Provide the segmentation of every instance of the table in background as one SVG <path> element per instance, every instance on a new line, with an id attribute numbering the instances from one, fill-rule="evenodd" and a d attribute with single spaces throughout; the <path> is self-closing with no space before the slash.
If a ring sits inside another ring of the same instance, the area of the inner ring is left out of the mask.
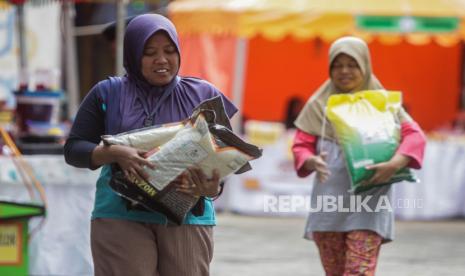
<path id="1" fill-rule="evenodd" d="M 394 185 L 394 196 L 391 204 L 398 219 L 413 220 L 429 220 L 465 217 L 465 144 L 447 142 L 429 141 L 427 145 L 422 169 L 413 171 L 421 182 L 417 183 L 402 182 Z M 234 212 L 253 215 L 276 215 L 287 216 L 291 215 L 304 216 L 308 213 L 304 208 L 289 212 L 264 212 L 264 206 L 267 196 L 280 196 L 285 195 L 310 196 L 312 188 L 312 177 L 298 178 L 294 170 L 290 149 L 292 135 L 284 137 L 274 144 L 264 147 L 263 157 L 252 162 L 253 170 L 233 178 L 228 183 L 225 197 L 227 197 L 225 207 Z"/>

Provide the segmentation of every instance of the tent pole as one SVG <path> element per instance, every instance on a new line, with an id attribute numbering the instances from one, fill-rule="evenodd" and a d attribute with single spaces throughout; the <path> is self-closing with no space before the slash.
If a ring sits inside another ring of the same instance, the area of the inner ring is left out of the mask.
<path id="1" fill-rule="evenodd" d="M 28 84 L 28 71 L 27 54 L 26 31 L 25 23 L 24 8 L 24 4 L 16 5 L 16 15 L 17 13 L 16 21 L 18 32 L 19 56 L 19 73 L 20 79 L 19 78 L 20 86 Z"/>
<path id="2" fill-rule="evenodd" d="M 73 1 L 69 0 L 65 0 L 62 6 L 64 29 L 65 56 L 66 76 L 66 88 L 68 103 L 68 112 L 67 117 L 72 118 L 76 114 L 79 104 L 79 87 L 78 83 L 79 75 L 77 67 L 76 46 L 74 24 L 74 18 L 75 14 Z"/>
<path id="3" fill-rule="evenodd" d="M 123 46 L 125 27 L 126 23 L 127 11 L 126 7 L 127 7 L 128 0 L 117 0 L 117 4 L 116 25 L 116 37 L 115 41 L 116 45 L 116 76 L 123 76 L 125 72 L 123 64 Z"/>
<path id="4" fill-rule="evenodd" d="M 238 109 L 238 111 L 231 121 L 234 132 L 240 133 L 242 129 L 242 124 L 243 116 L 242 112 L 243 104 L 243 97 L 245 82 L 247 60 L 248 44 L 248 39 L 239 37 L 236 42 L 235 59 L 235 63 L 233 79 L 232 86 L 232 100 L 235 105 Z"/>

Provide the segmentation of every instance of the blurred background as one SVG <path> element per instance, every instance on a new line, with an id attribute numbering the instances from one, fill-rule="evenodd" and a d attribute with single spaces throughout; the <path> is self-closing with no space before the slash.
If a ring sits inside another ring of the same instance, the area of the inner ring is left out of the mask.
<path id="1" fill-rule="evenodd" d="M 0 248 L 0 271 L 14 265 L 27 267 L 28 275 L 92 275 L 92 265 L 89 246 L 89 222 L 98 171 L 76 169 L 65 164 L 62 156 L 64 143 L 77 108 L 92 86 L 109 76 L 125 74 L 122 65 L 122 37 L 127 18 L 144 13 L 158 13 L 168 16 L 177 27 L 181 45 L 181 75 L 209 79 L 241 109 L 233 121 L 234 129 L 251 142 L 264 148 L 264 157 L 252 163 L 253 171 L 228 178 L 224 194 L 216 203 L 219 214 L 213 275 L 323 275 L 314 245 L 301 239 L 306 215 L 305 205 L 286 212 L 271 212 L 264 209 L 266 196 L 308 196 L 311 192 L 311 178 L 300 179 L 295 175 L 290 148 L 294 132 L 292 123 L 309 97 L 328 77 L 328 50 L 331 43 L 341 36 L 354 35 L 364 39 L 370 47 L 374 73 L 388 90 L 402 91 L 404 107 L 428 134 L 428 142 L 423 169 L 415 172 L 421 182 L 395 184 L 395 205 L 399 239 L 382 250 L 378 271 L 380 275 L 446 275 L 446 269 L 453 275 L 464 275 L 465 268 L 461 262 L 465 251 L 465 0 L 207 0 L 146 1 L 62 0 L 0 0 L 0 138 L 0 234 L 17 233 L 1 226 L 11 222 L 10 206 L 27 208 L 27 204 L 47 208 L 47 218 L 35 218 L 27 222 L 28 217 L 41 216 L 43 212 L 20 209 L 12 212 L 32 234 L 28 248 Z M 5 275 L 21 275 L 6 269 Z M 27 256 L 19 261 L 19 250 Z"/>

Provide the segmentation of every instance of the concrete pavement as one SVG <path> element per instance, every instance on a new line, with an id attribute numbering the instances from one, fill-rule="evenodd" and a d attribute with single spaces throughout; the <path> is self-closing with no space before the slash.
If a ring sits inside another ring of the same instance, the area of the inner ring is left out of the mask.
<path id="1" fill-rule="evenodd" d="M 302 236 L 305 222 L 305 218 L 256 217 L 235 215 L 228 213 L 220 213 L 218 217 L 218 225 L 215 229 L 215 250 L 211 274 L 213 276 L 295 276 L 324 275 L 316 248 L 313 242 L 304 240 Z M 396 221 L 396 237 L 394 242 L 382 246 L 380 257 L 377 269 L 377 276 L 430 275 L 465 275 L 465 220 L 456 220 L 452 221 L 426 222 L 414 222 Z"/>

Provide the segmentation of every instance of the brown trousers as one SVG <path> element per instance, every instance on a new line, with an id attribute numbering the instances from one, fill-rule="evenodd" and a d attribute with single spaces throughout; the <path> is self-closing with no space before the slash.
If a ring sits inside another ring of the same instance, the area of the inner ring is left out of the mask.
<path id="1" fill-rule="evenodd" d="M 96 219 L 91 221 L 91 246 L 94 265 L 95 276 L 174 276 L 208 276 L 213 253 L 213 226 L 184 225 L 180 226 L 170 226 L 113 219 Z"/>

